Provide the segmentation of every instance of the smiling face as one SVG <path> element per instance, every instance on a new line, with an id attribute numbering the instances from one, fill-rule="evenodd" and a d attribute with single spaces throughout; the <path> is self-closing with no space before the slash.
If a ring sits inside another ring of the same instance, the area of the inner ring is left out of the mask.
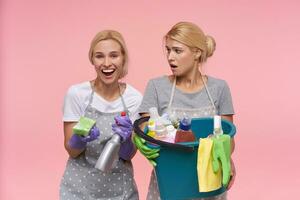
<path id="1" fill-rule="evenodd" d="M 184 44 L 170 38 L 166 38 L 166 44 L 167 58 L 172 71 L 175 76 L 186 76 L 190 74 L 195 72 L 195 69 L 197 69 L 197 58 L 201 54 L 197 55 L 196 56 L 196 52 L 191 50 L 191 48 Z"/>
<path id="2" fill-rule="evenodd" d="M 105 84 L 111 84 L 117 82 L 121 76 L 124 64 L 124 56 L 122 53 L 120 44 L 116 41 L 112 39 L 108 39 L 106 40 L 102 40 L 96 44 L 96 45 L 93 51 L 93 56 L 92 60 L 96 70 L 98 78 Z"/>

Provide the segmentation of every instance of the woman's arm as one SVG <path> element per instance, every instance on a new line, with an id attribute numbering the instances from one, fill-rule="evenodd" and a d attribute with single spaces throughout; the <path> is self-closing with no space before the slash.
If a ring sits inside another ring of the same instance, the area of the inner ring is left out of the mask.
<path id="1" fill-rule="evenodd" d="M 64 122 L 64 144 L 65 148 L 70 156 L 73 158 L 75 158 L 79 156 L 84 150 L 85 149 L 77 150 L 79 149 L 74 149 L 70 148 L 68 144 L 71 137 L 72 137 L 73 133 L 73 128 L 76 124 L 78 122 Z"/>
<path id="2" fill-rule="evenodd" d="M 229 121 L 233 123 L 233 115 L 222 115 L 222 117 L 221 115 L 222 119 L 224 119 Z M 234 151 L 235 147 L 235 141 L 233 137 L 231 140 L 231 155 Z"/>
<path id="3" fill-rule="evenodd" d="M 234 183 L 236 174 L 236 171 L 234 163 L 232 159 L 232 158 L 230 159 L 231 165 L 231 175 L 230 180 L 227 187 L 228 191 L 231 188 Z M 233 123 L 233 115 L 222 115 L 221 117 L 224 119 L 229 121 Z M 233 137 L 231 140 L 231 154 L 232 154 L 235 148 L 235 142 Z"/>

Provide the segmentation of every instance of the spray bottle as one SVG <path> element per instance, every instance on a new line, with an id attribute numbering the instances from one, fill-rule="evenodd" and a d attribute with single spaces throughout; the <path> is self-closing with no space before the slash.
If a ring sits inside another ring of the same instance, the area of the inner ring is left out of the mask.
<path id="1" fill-rule="evenodd" d="M 110 170 L 115 167 L 119 158 L 119 152 L 121 144 L 121 138 L 118 134 L 114 134 L 110 140 L 108 141 L 103 150 L 101 154 L 96 163 L 95 168 L 96 168 L 104 172 L 106 172 Z M 122 112 L 120 116 L 124 117 L 126 116 L 126 112 Z"/>

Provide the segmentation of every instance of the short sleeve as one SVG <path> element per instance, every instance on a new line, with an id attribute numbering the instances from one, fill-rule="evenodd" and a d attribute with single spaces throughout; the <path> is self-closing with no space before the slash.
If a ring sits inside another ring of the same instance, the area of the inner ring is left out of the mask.
<path id="1" fill-rule="evenodd" d="M 77 93 L 77 89 L 75 87 L 71 86 L 68 90 L 66 95 L 65 95 L 63 107 L 63 121 L 67 122 L 78 121 L 80 117 L 82 114 L 80 100 Z"/>
<path id="2" fill-rule="evenodd" d="M 157 91 L 154 84 L 153 80 L 150 80 L 147 85 L 145 90 L 141 105 L 140 106 L 138 110 L 139 115 L 140 114 L 143 113 L 147 113 L 149 112 L 149 108 L 154 107 L 158 107 L 158 96 Z"/>
<path id="3" fill-rule="evenodd" d="M 232 100 L 230 89 L 227 83 L 224 80 L 224 85 L 222 90 L 220 94 L 219 101 L 218 109 L 219 111 L 219 115 L 230 115 L 234 114 L 234 110 Z"/>
<path id="4" fill-rule="evenodd" d="M 142 94 L 137 90 L 131 86 L 132 85 L 127 84 L 128 92 L 125 93 L 127 94 L 122 97 L 125 97 L 126 107 L 127 105 L 130 112 L 130 119 L 133 121 L 137 120 L 136 119 L 140 118 L 138 111 L 138 109 L 141 103 L 142 99 Z M 123 106 L 122 107 L 123 109 Z"/>
<path id="5" fill-rule="evenodd" d="M 140 105 L 142 100 L 142 96 L 138 96 L 140 97 L 136 97 L 136 102 L 134 106 L 130 112 L 131 112 L 131 117 L 130 117 L 132 121 L 134 121 L 140 117 L 138 111 L 138 109 Z"/>

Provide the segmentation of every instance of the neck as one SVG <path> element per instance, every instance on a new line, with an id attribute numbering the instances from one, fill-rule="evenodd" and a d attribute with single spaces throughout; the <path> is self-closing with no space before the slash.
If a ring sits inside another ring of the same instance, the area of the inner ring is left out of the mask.
<path id="1" fill-rule="evenodd" d="M 103 98 L 109 101 L 112 101 L 120 97 L 120 91 L 119 84 L 120 83 L 116 82 L 112 84 L 105 84 L 98 78 L 97 78 L 93 81 L 92 82 L 94 86 L 93 90 Z"/>
<path id="2" fill-rule="evenodd" d="M 193 70 L 189 71 L 188 73 L 181 76 L 177 76 L 176 79 L 176 86 L 186 92 L 194 92 L 200 90 L 204 85 L 203 81 L 204 80 L 204 82 L 206 78 L 201 73 L 198 67 L 194 67 Z M 202 78 L 201 76 L 203 76 L 203 79 Z"/>
<path id="3" fill-rule="evenodd" d="M 201 77 L 201 73 L 199 71 L 195 71 L 197 72 L 190 73 L 186 75 L 182 76 L 178 76 L 177 79 L 177 80 L 176 84 L 179 85 L 189 87 L 191 87 L 199 85 L 199 83 L 202 83 Z"/>

